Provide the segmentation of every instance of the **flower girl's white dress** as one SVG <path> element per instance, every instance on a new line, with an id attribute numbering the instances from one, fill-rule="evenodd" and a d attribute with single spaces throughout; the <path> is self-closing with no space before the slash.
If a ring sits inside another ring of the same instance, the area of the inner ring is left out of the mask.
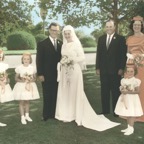
<path id="1" fill-rule="evenodd" d="M 63 45 L 62 50 L 62 56 L 66 56 L 73 60 L 75 64 L 68 69 L 68 66 L 63 66 L 62 64 L 60 67 L 58 63 L 58 80 L 59 82 L 57 99 L 56 110 L 55 118 L 59 120 L 64 121 L 70 122 L 74 120 L 77 124 L 77 125 L 81 126 L 81 125 L 87 128 L 99 131 L 103 131 L 116 126 L 120 124 L 111 121 L 104 116 L 102 115 L 97 115 L 93 109 L 92 108 L 84 92 L 83 80 L 82 71 L 80 65 L 80 63 L 84 61 L 85 58 L 83 50 L 78 46 L 81 46 L 77 43 L 71 42 L 72 43 L 67 43 Z"/>
<path id="2" fill-rule="evenodd" d="M 136 117 L 144 115 L 143 114 L 143 112 L 139 96 L 138 94 L 127 94 L 125 95 L 121 94 L 116 105 L 115 112 L 117 115 L 124 116 L 132 116 Z M 121 81 L 121 86 L 127 86 L 125 85 L 130 86 L 128 87 L 132 90 L 134 90 L 134 88 L 140 86 L 141 81 L 138 79 L 134 77 L 130 78 L 123 78 Z"/>
<path id="3" fill-rule="evenodd" d="M 28 84 L 25 82 L 17 82 L 14 87 L 13 89 L 13 93 L 15 100 L 33 100 L 38 99 L 40 98 L 38 90 L 35 82 L 30 82 L 30 84 Z M 27 66 L 27 67 L 23 65 L 19 65 L 21 66 L 18 66 L 15 70 L 16 73 L 21 75 L 19 76 L 21 77 L 25 77 L 25 75 L 29 75 L 31 76 L 36 73 L 36 72 L 35 68 L 31 65 Z"/>
<path id="4" fill-rule="evenodd" d="M 12 93 L 12 90 L 9 84 L 6 84 L 3 88 L 0 84 L 0 102 L 2 103 L 12 101 L 14 100 Z M 8 64 L 4 63 L 5 62 L 0 62 L 0 77 L 2 78 L 4 73 L 5 74 L 6 74 L 6 70 L 9 68 Z"/>

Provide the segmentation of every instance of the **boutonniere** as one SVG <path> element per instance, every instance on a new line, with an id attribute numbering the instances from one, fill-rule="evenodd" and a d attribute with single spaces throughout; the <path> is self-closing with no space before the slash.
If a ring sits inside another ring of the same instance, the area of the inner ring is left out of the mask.
<path id="1" fill-rule="evenodd" d="M 113 37 L 113 39 L 116 39 L 116 37 Z"/>

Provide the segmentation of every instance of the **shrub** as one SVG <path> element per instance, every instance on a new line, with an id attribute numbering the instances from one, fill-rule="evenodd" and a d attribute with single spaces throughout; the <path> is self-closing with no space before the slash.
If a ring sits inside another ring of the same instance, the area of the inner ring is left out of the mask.
<path id="1" fill-rule="evenodd" d="M 35 37 L 31 34 L 24 31 L 17 31 L 12 33 L 8 36 L 7 41 L 7 49 L 10 50 L 21 50 L 36 49 L 36 42 Z"/>
<path id="2" fill-rule="evenodd" d="M 42 41 L 47 38 L 47 36 L 43 34 L 37 34 L 35 37 L 37 43 L 41 41 Z"/>
<path id="3" fill-rule="evenodd" d="M 91 37 L 84 37 L 80 39 L 81 43 L 82 43 L 83 47 L 96 47 L 96 43 L 94 39 Z"/>

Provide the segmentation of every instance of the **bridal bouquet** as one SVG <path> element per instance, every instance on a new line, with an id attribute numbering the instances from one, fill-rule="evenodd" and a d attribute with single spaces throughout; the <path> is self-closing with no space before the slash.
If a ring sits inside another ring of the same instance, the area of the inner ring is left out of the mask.
<path id="1" fill-rule="evenodd" d="M 62 58 L 60 62 L 63 67 L 64 65 L 65 69 L 64 68 L 66 76 L 65 79 L 67 84 L 70 84 L 70 79 L 73 72 L 74 66 L 73 67 L 74 63 L 74 62 L 71 57 L 68 57 L 67 55 L 63 55 L 65 56 L 62 56 Z"/>
<path id="2" fill-rule="evenodd" d="M 73 67 L 73 60 L 69 57 L 65 55 L 63 56 L 62 57 L 61 62 L 60 60 L 61 65 L 63 65 L 67 67 Z"/>
<path id="3" fill-rule="evenodd" d="M 134 64 L 138 67 L 139 66 L 144 66 L 144 56 L 141 54 L 136 54 L 134 57 L 134 62 L 133 60 Z"/>

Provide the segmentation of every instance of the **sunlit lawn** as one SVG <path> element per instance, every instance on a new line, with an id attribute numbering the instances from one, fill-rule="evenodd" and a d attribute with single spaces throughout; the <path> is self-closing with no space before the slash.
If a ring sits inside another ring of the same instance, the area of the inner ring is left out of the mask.
<path id="1" fill-rule="evenodd" d="M 0 122 L 4 122 L 9 125 L 6 127 L 0 127 L 0 144 L 137 144 L 144 144 L 144 123 L 135 123 L 135 133 L 130 136 L 125 136 L 119 131 L 127 126 L 125 120 L 119 118 L 115 118 L 112 114 L 106 116 L 113 121 L 120 122 L 121 125 L 105 131 L 103 132 L 99 132 L 82 127 L 78 127 L 74 122 L 69 123 L 65 123 L 55 120 L 49 120 L 46 122 L 41 121 L 42 107 L 42 97 L 41 86 L 39 82 L 37 83 L 41 97 L 40 99 L 35 101 L 31 102 L 30 114 L 33 119 L 33 122 L 23 126 L 20 122 L 20 118 L 18 110 L 18 102 L 13 102 L 1 104 L 0 109 Z M 100 95 L 100 86 L 99 77 L 95 75 L 95 71 L 94 66 L 89 66 L 87 71 L 84 72 L 84 77 L 85 91 L 88 98 L 92 106 L 97 113 L 101 112 Z M 9 70 L 9 74 L 11 81 L 12 88 L 14 84 L 14 69 Z"/>

